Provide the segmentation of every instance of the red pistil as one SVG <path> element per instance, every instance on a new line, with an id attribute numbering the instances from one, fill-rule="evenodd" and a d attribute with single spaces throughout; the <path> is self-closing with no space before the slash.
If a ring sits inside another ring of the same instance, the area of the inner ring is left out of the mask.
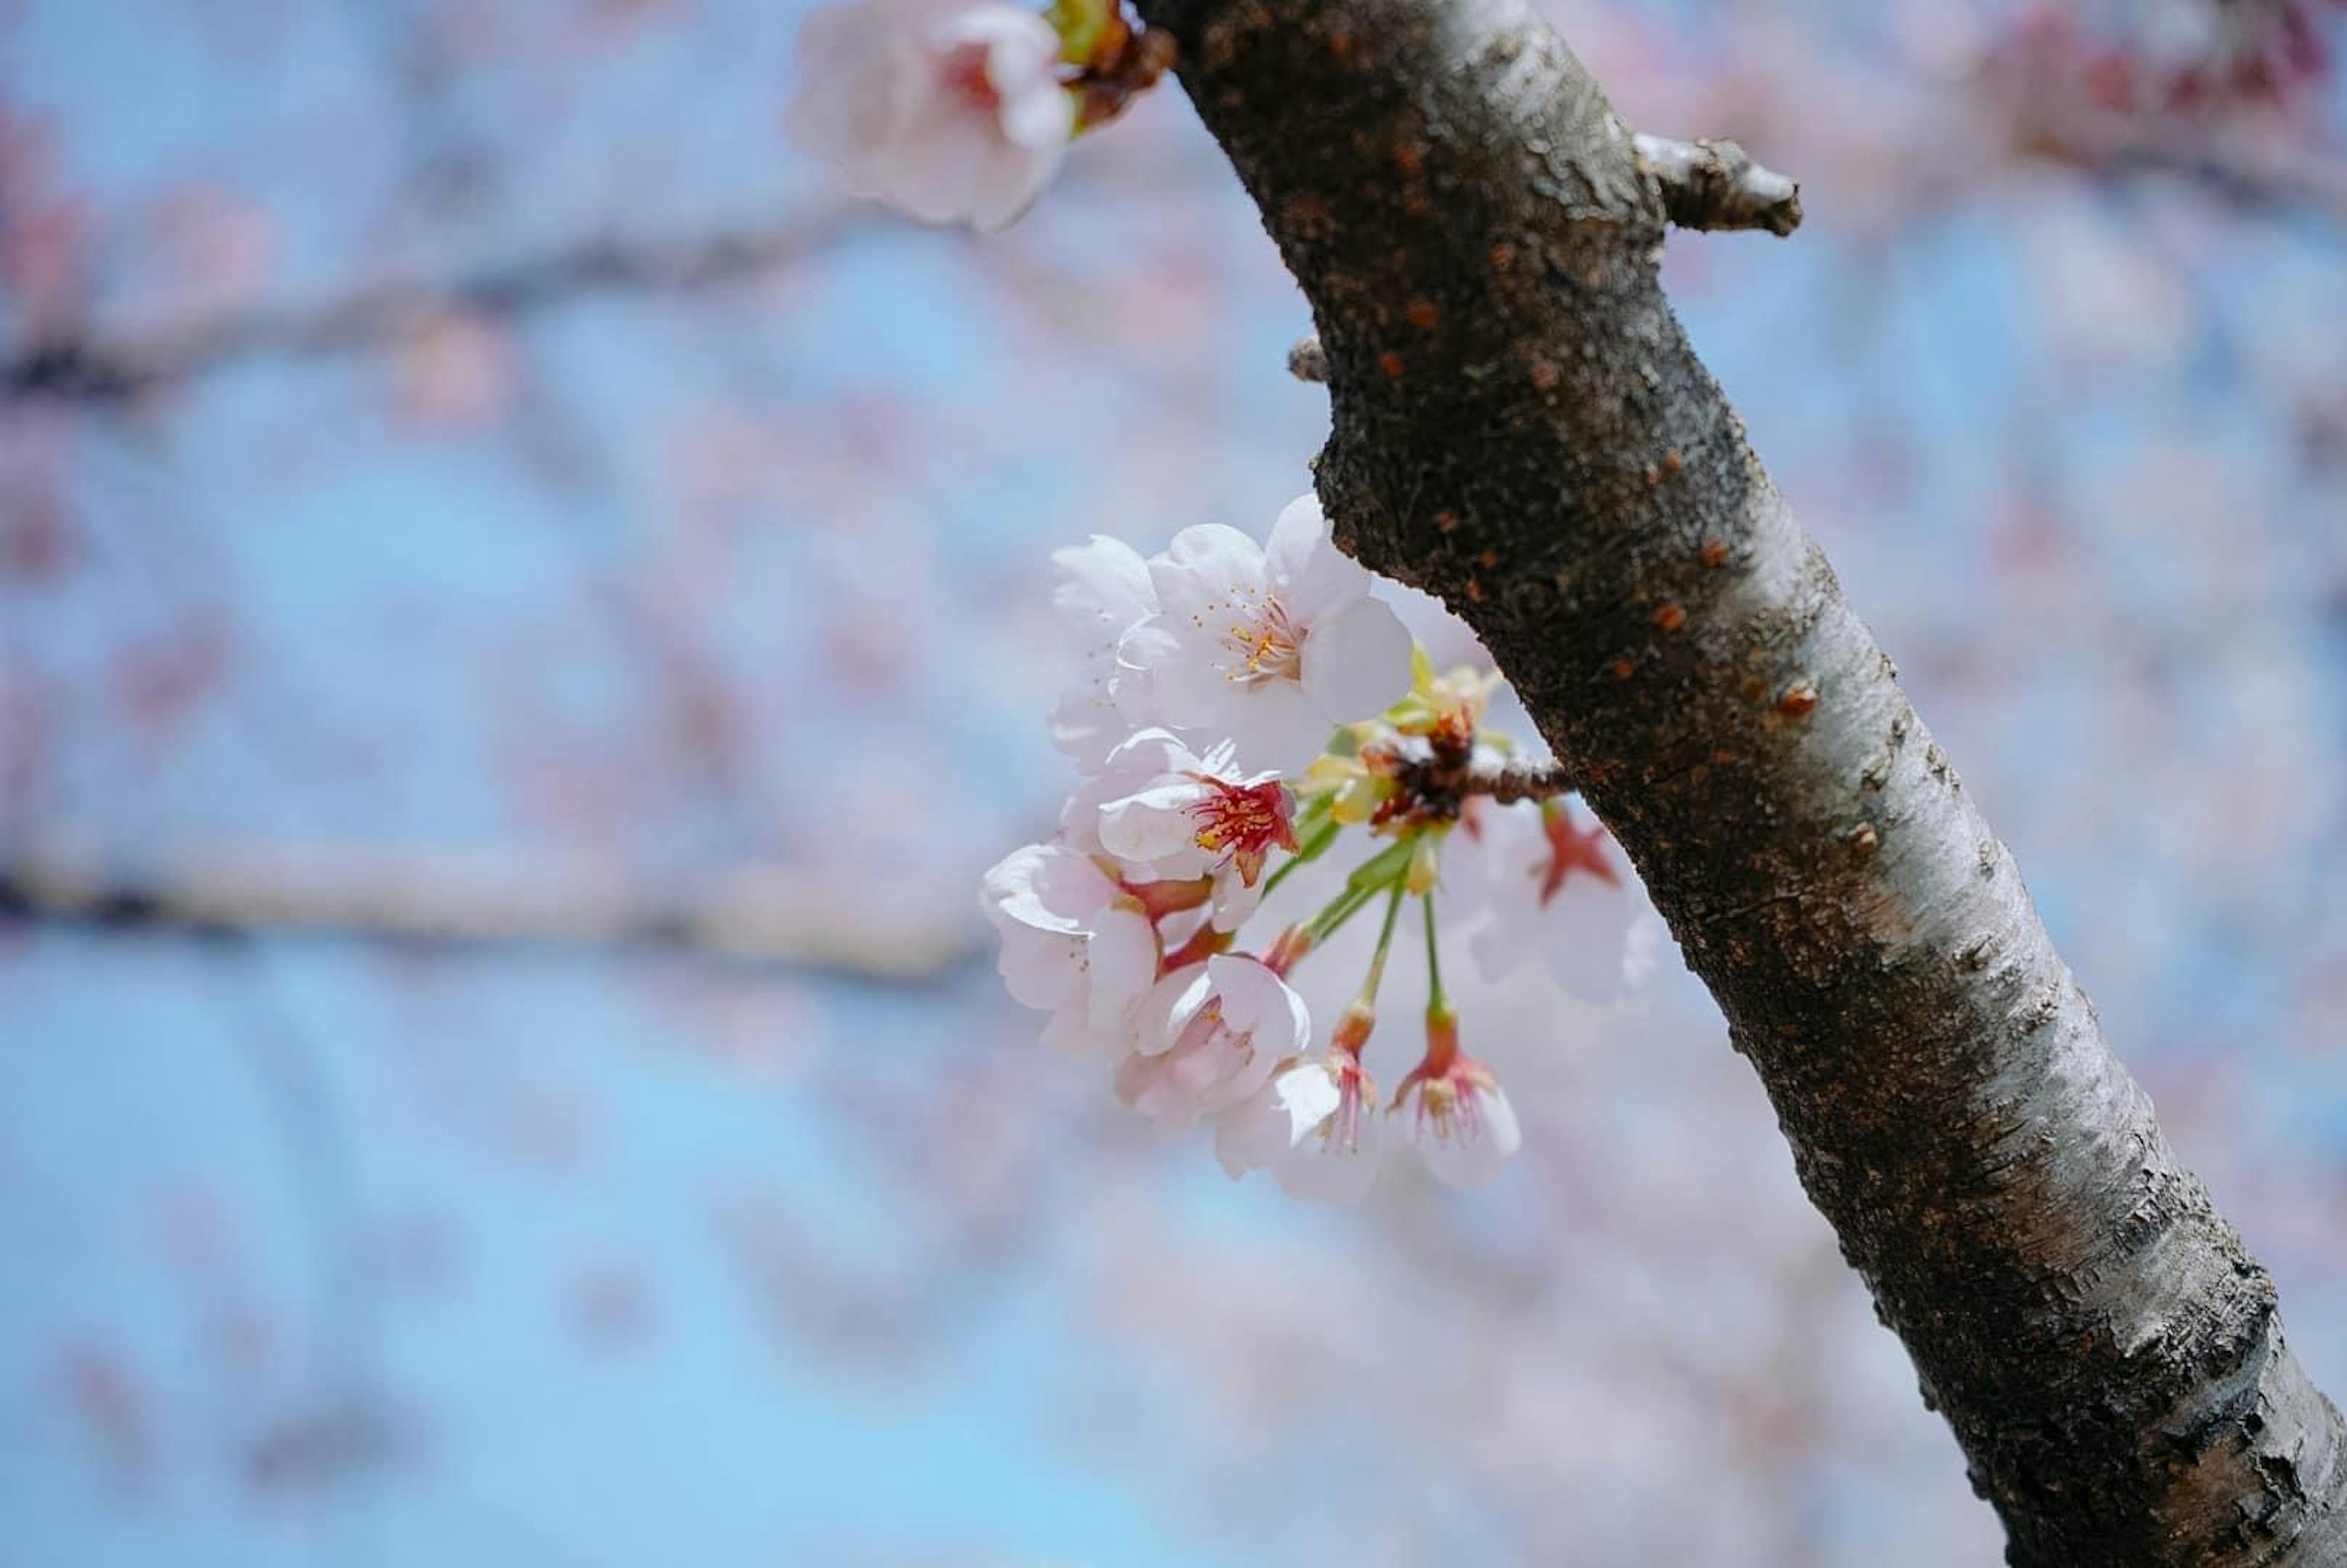
<path id="1" fill-rule="evenodd" d="M 1292 803 L 1286 786 L 1275 779 L 1255 785 L 1238 785 L 1205 774 L 1193 774 L 1192 777 L 1214 793 L 1188 808 L 1196 825 L 1196 846 L 1217 856 L 1228 849 L 1245 886 L 1253 886 L 1260 874 L 1272 846 L 1294 853 L 1299 848 L 1292 824 Z"/>

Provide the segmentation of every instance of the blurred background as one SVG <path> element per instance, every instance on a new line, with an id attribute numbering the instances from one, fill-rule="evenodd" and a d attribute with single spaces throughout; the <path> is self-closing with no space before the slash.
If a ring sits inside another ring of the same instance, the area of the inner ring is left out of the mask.
<path id="1" fill-rule="evenodd" d="M 1798 1188 L 1767 1104 L 1702 992 L 1676 971 L 1611 1013 L 1512 992 L 1465 996 L 1471 1047 L 1504 1061 L 1527 1149 L 1496 1186 L 1462 1196 L 1398 1169 L 1358 1212 L 1307 1207 L 1223 1177 L 1201 1137 L 1162 1145 L 1000 993 L 973 888 L 983 866 L 1050 826 L 1066 775 L 1041 722 L 1061 675 L 1046 555 L 1095 529 L 1151 548 L 1192 521 L 1266 528 L 1325 432 L 1324 398 L 1281 369 L 1308 315 L 1215 151 L 1172 90 L 1084 144 L 1029 219 L 982 241 L 843 203 L 782 141 L 795 0 L 0 0 L 0 1568 L 1293 1562 L 1965 1565 L 2000 1552 L 1953 1446 Z M 1667 268 L 1688 328 L 1994 822 L 2168 1130 L 2277 1277 L 2302 1359 L 2347 1395 L 2347 100 L 2330 65 L 2342 15 L 2313 0 L 2012 5 L 1610 2 L 1553 8 L 1632 122 L 1666 134 L 1734 136 L 1806 187 L 1799 237 L 1676 238 Z"/>

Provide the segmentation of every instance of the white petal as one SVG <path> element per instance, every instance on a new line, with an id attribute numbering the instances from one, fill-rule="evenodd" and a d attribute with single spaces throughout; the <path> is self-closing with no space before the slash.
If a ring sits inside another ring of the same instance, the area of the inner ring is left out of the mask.
<path id="1" fill-rule="evenodd" d="M 1162 611 L 1130 631 L 1120 645 L 1120 703 L 1126 682 L 1147 687 L 1155 710 L 1168 723 L 1184 726 L 1218 727 L 1235 689 L 1217 661 L 1221 631 L 1205 632 L 1203 617 L 1197 621 L 1176 620 L 1169 611 Z"/>
<path id="2" fill-rule="evenodd" d="M 1111 655 L 1124 632 L 1155 611 L 1156 605 L 1146 561 L 1133 547 L 1107 536 L 1094 535 L 1082 546 L 1063 547 L 1051 556 L 1057 576 L 1052 599 L 1054 610 L 1075 647 L 1084 654 L 1103 647 Z"/>
<path id="3" fill-rule="evenodd" d="M 1086 964 L 1090 980 L 1089 1009 L 1094 1028 L 1122 1034 L 1128 1009 L 1145 995 L 1154 982 L 1160 955 L 1155 931 L 1144 916 L 1133 909 L 1120 907 L 1104 912 L 1086 946 Z"/>
<path id="4" fill-rule="evenodd" d="M 1227 1029 L 1252 1036 L 1259 1050 L 1275 1060 L 1297 1053 L 1308 1044 L 1310 1032 L 1309 1014 L 1301 996 L 1261 961 L 1246 955 L 1223 954 L 1209 958 L 1206 968 Z"/>
<path id="5" fill-rule="evenodd" d="M 1348 1146 L 1335 1136 L 1332 1130 L 1317 1130 L 1274 1164 L 1275 1175 L 1283 1191 L 1292 1197 L 1312 1201 L 1351 1203 L 1364 1196 L 1373 1184 L 1382 1148 L 1382 1119 L 1373 1107 L 1363 1106 L 1358 1118 L 1355 1141 Z"/>
<path id="6" fill-rule="evenodd" d="M 1137 784 L 1155 780 L 1164 774 L 1205 770 L 1201 758 L 1183 741 L 1162 726 L 1139 729 L 1111 753 L 1107 772 Z"/>
<path id="7" fill-rule="evenodd" d="M 1151 671 L 1136 668 L 1123 659 L 1120 649 L 1117 674 L 1112 683 L 1116 707 L 1128 725 L 1137 729 L 1158 724 L 1163 718 L 1153 674 Z"/>
<path id="8" fill-rule="evenodd" d="M 1631 931 L 1643 912 L 1641 900 L 1628 887 L 1609 885 L 1587 876 L 1568 876 L 1543 912 L 1540 927 L 1540 948 L 1554 978 L 1566 991 L 1583 1000 L 1602 1005 L 1620 999 L 1629 987 Z M 1651 950 L 1645 962 L 1651 968 Z"/>
<path id="9" fill-rule="evenodd" d="M 1081 768 L 1096 767 L 1102 757 L 1123 737 L 1129 727 L 1120 699 L 1117 682 L 1113 676 L 1100 680 L 1083 679 L 1069 686 L 1055 702 L 1050 720 L 1050 732 L 1053 743 Z"/>
<path id="10" fill-rule="evenodd" d="M 1331 738 L 1331 728 L 1296 682 L 1270 681 L 1250 687 L 1225 687 L 1229 694 L 1219 711 L 1220 725 L 1241 764 L 1250 769 L 1275 772 L 1286 775 L 1301 772 L 1325 748 Z"/>
<path id="11" fill-rule="evenodd" d="M 1307 492 L 1285 507 L 1276 522 L 1266 548 L 1266 569 L 1275 589 L 1299 624 L 1308 626 L 1368 592 L 1371 574 L 1336 546 L 1316 493 Z"/>
<path id="12" fill-rule="evenodd" d="M 1361 598 L 1311 625 L 1302 646 L 1302 681 L 1318 712 L 1333 724 L 1373 717 L 1409 691 L 1412 642 L 1409 632 L 1389 606 L 1373 598 Z"/>
<path id="13" fill-rule="evenodd" d="M 1157 981 L 1146 997 L 1135 1005 L 1129 1018 L 1129 1047 L 1134 1054 L 1153 1055 L 1169 1050 L 1212 995 L 1212 986 L 1205 965 L 1187 965 Z"/>
<path id="14" fill-rule="evenodd" d="M 998 968 L 1012 998 L 1025 1007 L 1052 1010 L 1071 1007 L 1083 994 L 1085 938 L 1041 931 L 1025 925 L 1010 924 L 1001 927 L 1001 947 Z"/>
<path id="15" fill-rule="evenodd" d="M 1199 1112 L 1212 1115 L 1250 1100 L 1267 1081 L 1276 1058 L 1251 1040 L 1242 1047 L 1226 1050 L 1220 1063 L 1221 1077 L 1199 1096 Z"/>
<path id="16" fill-rule="evenodd" d="M 1324 1057 L 1307 1060 L 1276 1077 L 1272 1085 L 1277 1102 L 1287 1117 L 1287 1145 L 1292 1148 L 1305 1142 L 1341 1106 L 1342 1095 L 1330 1062 Z"/>
<path id="17" fill-rule="evenodd" d="M 1245 924 L 1259 907 L 1269 878 L 1260 876 L 1252 886 L 1245 882 L 1237 867 L 1234 865 L 1225 866 L 1215 873 L 1212 899 L 1211 923 L 1216 931 L 1235 932 Z"/>
<path id="18" fill-rule="evenodd" d="M 1060 818 L 1058 840 L 1071 850 L 1088 857 L 1107 853 L 1099 837 L 1099 811 L 1105 798 L 1122 790 L 1122 782 L 1094 774 L 1081 778 L 1062 806 Z"/>
<path id="19" fill-rule="evenodd" d="M 1090 929 L 1093 920 L 1118 896 L 1114 884 L 1085 856 L 1060 844 L 1025 845 L 999 861 L 984 876 L 981 897 L 989 917 L 999 927 L 1013 923 L 1064 934 L 1081 934 Z"/>
<path id="20" fill-rule="evenodd" d="M 1420 1094 L 1415 1093 L 1395 1112 L 1406 1120 L 1409 1138 L 1437 1180 L 1460 1189 L 1481 1185 L 1495 1177 L 1522 1144 L 1518 1121 L 1503 1091 L 1466 1085 L 1461 1091 L 1458 1109 L 1444 1122 L 1422 1113 Z"/>
<path id="21" fill-rule="evenodd" d="M 1120 1064 L 1112 1085 L 1119 1100 L 1157 1124 L 1163 1132 L 1179 1132 L 1194 1123 L 1201 1113 L 1204 1097 L 1213 1085 L 1221 1067 L 1213 1054 L 1189 1048 L 1159 1054 L 1130 1056 Z"/>
<path id="22" fill-rule="evenodd" d="M 1246 1099 L 1220 1112 L 1215 1121 L 1214 1151 L 1226 1174 L 1235 1180 L 1247 1172 L 1270 1165 L 1291 1147 L 1290 1116 L 1271 1083 L 1265 1083 Z"/>
<path id="23" fill-rule="evenodd" d="M 1151 614 L 1154 604 L 1139 555 L 1116 541 L 1096 537 L 1091 546 L 1058 553 L 1063 576 L 1054 600 L 1080 660 L 1077 674 L 1059 699 L 1052 715 L 1053 742 L 1088 771 L 1105 767 L 1105 757 L 1123 748 L 1151 716 L 1144 702 L 1151 682 L 1122 663 L 1118 651 L 1125 635 Z"/>
<path id="24" fill-rule="evenodd" d="M 978 43 L 986 49 L 985 74 L 999 100 L 995 113 L 1001 137 L 1017 149 L 1031 155 L 1058 152 L 1072 133 L 1072 107 L 1057 80 L 1057 59 L 1061 43 L 1049 24 L 1032 11 L 1008 5 L 986 5 L 969 8 L 948 35 L 957 42 Z"/>
<path id="25" fill-rule="evenodd" d="M 1164 552 L 1150 560 L 1149 569 L 1162 615 L 1172 622 L 1195 624 L 1213 611 L 1225 611 L 1234 600 L 1259 598 L 1267 585 L 1263 548 L 1242 531 L 1221 524 L 1202 524 L 1184 528 L 1174 537 Z"/>
<path id="26" fill-rule="evenodd" d="M 1214 858 L 1197 845 L 1197 823 L 1192 813 L 1205 793 L 1202 785 L 1187 780 L 1156 785 L 1101 807 L 1098 827 L 1102 845 L 1117 857 L 1158 867 L 1160 876 L 1188 877 L 1204 875 Z"/>

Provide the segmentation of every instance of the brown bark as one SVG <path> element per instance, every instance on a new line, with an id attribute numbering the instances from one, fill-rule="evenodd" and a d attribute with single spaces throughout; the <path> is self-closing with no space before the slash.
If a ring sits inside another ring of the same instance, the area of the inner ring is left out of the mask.
<path id="1" fill-rule="evenodd" d="M 1594 82 L 1522 0 L 1142 0 L 1145 18 L 1178 37 L 1181 78 L 1312 302 L 1333 405 L 1317 483 L 1341 542 L 1370 566 L 1439 594 L 1481 633 L 1591 803 L 1624 845 L 1771 1096 L 1800 1175 L 1966 1452 L 1974 1485 L 2005 1520 L 2015 1564 L 2347 1563 L 2347 1473 L 2339 1414 L 2308 1382 L 2283 1337 L 2270 1281 L 2168 1145 L 2034 913 L 2018 874 L 1748 446 L 1737 419 L 1691 351 L 1657 284 L 1664 194 Z"/>

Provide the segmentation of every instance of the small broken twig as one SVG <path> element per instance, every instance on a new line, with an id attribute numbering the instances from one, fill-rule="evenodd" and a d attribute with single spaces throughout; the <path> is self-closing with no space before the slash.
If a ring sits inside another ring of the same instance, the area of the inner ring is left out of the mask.
<path id="1" fill-rule="evenodd" d="M 1287 364 L 1290 374 L 1302 382 L 1325 384 L 1328 378 L 1328 368 L 1326 352 L 1317 335 L 1302 338 L 1290 348 Z"/>
<path id="2" fill-rule="evenodd" d="M 1765 229 L 1781 237 L 1791 234 L 1802 220 L 1798 183 L 1753 161 L 1734 140 L 1704 138 L 1692 143 L 1641 133 L 1634 140 L 1641 169 L 1657 181 L 1667 217 L 1677 227 L 1700 231 Z"/>

